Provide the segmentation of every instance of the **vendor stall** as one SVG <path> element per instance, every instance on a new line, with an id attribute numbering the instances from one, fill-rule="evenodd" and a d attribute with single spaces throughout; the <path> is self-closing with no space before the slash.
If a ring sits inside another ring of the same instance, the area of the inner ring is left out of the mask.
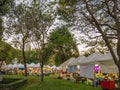
<path id="1" fill-rule="evenodd" d="M 95 85 L 96 83 L 97 82 L 98 85 L 98 81 L 100 80 L 100 78 L 103 78 L 103 80 L 106 76 L 110 78 L 108 79 L 114 79 L 113 76 L 113 74 L 117 74 L 116 75 L 118 74 L 118 69 L 116 65 L 113 60 L 112 55 L 109 53 L 105 54 L 97 53 L 99 52 L 95 53 L 94 53 L 87 57 L 85 57 L 87 58 L 83 60 L 79 60 L 80 64 L 79 62 L 80 66 L 80 75 L 81 77 L 85 77 L 88 78 L 93 79 Z M 102 73 L 98 74 L 98 71 L 96 74 L 95 67 L 96 64 L 100 66 L 101 67 L 100 72 Z M 95 80 L 99 80 L 97 81 Z"/>

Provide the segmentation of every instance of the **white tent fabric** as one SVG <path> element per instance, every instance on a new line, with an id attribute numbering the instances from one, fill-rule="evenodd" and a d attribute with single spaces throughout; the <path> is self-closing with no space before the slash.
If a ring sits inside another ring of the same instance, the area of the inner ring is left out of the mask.
<path id="1" fill-rule="evenodd" d="M 18 64 L 18 68 L 24 68 L 24 65 L 20 63 Z"/>
<path id="2" fill-rule="evenodd" d="M 118 69 L 116 65 L 115 66 L 114 61 L 108 61 L 106 62 L 100 62 L 99 64 L 101 67 L 101 72 L 104 73 L 118 73 Z"/>
<path id="3" fill-rule="evenodd" d="M 34 68 L 36 66 L 35 63 L 30 63 L 32 64 L 27 64 L 27 68 Z"/>
<path id="4" fill-rule="evenodd" d="M 48 65 L 44 65 L 44 68 L 52 68 Z"/>
<path id="5" fill-rule="evenodd" d="M 95 53 L 94 53 L 87 57 L 84 57 L 80 58 L 79 63 L 80 64 L 92 63 L 93 62 L 101 61 L 101 57 L 102 59 L 105 55 L 97 52 Z M 103 58 L 102 60 L 104 60 Z"/>
<path id="6" fill-rule="evenodd" d="M 24 65 L 20 63 L 19 64 L 15 63 L 16 64 L 8 64 L 7 66 L 8 70 L 10 68 L 24 68 Z"/>
<path id="7" fill-rule="evenodd" d="M 31 64 L 27 64 L 27 68 L 40 68 L 40 63 L 34 64 L 36 63 L 29 63 Z"/>
<path id="8" fill-rule="evenodd" d="M 74 57 L 75 60 L 74 61 L 72 60 L 67 64 L 70 66 L 74 66 L 79 65 L 80 61 L 84 61 L 87 57 L 83 56 L 79 56 L 79 57 L 75 59 Z"/>
<path id="9" fill-rule="evenodd" d="M 78 60 L 78 65 L 83 61 L 87 59 L 87 57 L 83 56 L 81 56 L 77 58 Z"/>
<path id="10" fill-rule="evenodd" d="M 67 67 L 65 66 L 69 65 L 75 61 L 75 57 L 74 59 L 73 57 L 69 59 L 60 65 L 62 67 Z"/>
<path id="11" fill-rule="evenodd" d="M 14 63 L 13 66 L 13 68 L 18 68 L 18 64 L 16 63 Z"/>
<path id="12" fill-rule="evenodd" d="M 71 58 L 62 64 L 60 65 L 63 66 L 68 66 L 66 65 L 71 66 L 80 65 L 80 75 L 84 77 L 94 78 L 94 68 L 95 64 L 97 64 L 101 66 L 101 69 L 102 73 L 118 73 L 118 69 L 113 60 L 111 53 L 109 52 L 105 54 L 102 54 L 97 52 L 95 53 L 94 53 L 87 57 L 83 56 L 78 57 L 75 61 L 75 58 Z M 114 50 L 115 54 L 117 57 L 118 58 L 116 50 Z"/>
<path id="13" fill-rule="evenodd" d="M 81 77 L 92 78 L 93 80 L 94 76 L 94 71 L 93 67 L 94 69 L 94 64 L 92 63 L 88 63 L 90 64 L 84 64 L 80 66 L 80 75 Z"/>
<path id="14" fill-rule="evenodd" d="M 36 68 L 40 68 L 40 63 L 38 63 L 36 64 L 35 65 Z"/>
<path id="15" fill-rule="evenodd" d="M 54 65 L 50 67 L 54 69 L 56 68 L 58 68 Z"/>
<path id="16" fill-rule="evenodd" d="M 94 74 L 93 69 L 94 71 L 94 69 L 93 65 L 98 64 L 102 67 L 101 68 L 102 73 L 118 73 L 118 69 L 114 62 L 111 54 L 110 53 L 104 54 L 98 53 L 94 53 L 92 54 L 84 59 L 85 60 L 80 59 L 79 61 L 80 67 L 80 74 L 85 77 L 93 78 Z"/>
<path id="17" fill-rule="evenodd" d="M 68 62 L 68 66 L 76 66 L 78 63 L 78 59 L 73 59 L 75 60 L 72 60 Z"/>
<path id="18" fill-rule="evenodd" d="M 13 65 L 12 64 L 8 64 L 7 68 L 8 67 L 9 68 L 13 68 Z"/>

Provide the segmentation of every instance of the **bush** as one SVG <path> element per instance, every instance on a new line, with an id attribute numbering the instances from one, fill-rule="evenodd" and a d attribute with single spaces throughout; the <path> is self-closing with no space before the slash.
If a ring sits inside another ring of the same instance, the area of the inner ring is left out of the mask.
<path id="1" fill-rule="evenodd" d="M 4 78 L 1 82 L 0 80 L 0 84 L 7 84 L 17 81 L 22 79 L 20 78 Z"/>
<path id="2" fill-rule="evenodd" d="M 3 80 L 0 84 L 0 90 L 15 90 L 19 87 L 23 85 L 25 84 L 23 83 L 25 83 L 27 79 L 13 78 L 7 78 Z"/>

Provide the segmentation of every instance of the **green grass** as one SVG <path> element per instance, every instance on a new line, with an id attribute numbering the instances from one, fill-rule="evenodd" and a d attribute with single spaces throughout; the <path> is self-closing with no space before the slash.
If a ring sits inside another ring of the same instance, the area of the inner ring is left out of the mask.
<path id="1" fill-rule="evenodd" d="M 28 79 L 26 84 L 18 89 L 19 90 L 103 90 L 99 87 L 95 87 L 88 85 L 80 83 L 75 83 L 71 81 L 59 79 L 56 79 L 52 77 L 46 77 L 44 78 L 44 82 L 40 82 L 40 77 L 36 76 L 28 76 L 27 79 Z M 24 77 L 22 76 L 9 76 L 12 77 Z"/>

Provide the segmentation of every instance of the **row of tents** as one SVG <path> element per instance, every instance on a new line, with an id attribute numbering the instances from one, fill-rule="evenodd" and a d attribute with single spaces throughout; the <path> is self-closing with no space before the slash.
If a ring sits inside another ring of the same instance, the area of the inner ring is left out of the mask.
<path id="1" fill-rule="evenodd" d="M 61 67 L 65 68 L 66 66 L 69 67 L 75 66 L 79 65 L 80 67 L 80 75 L 84 77 L 93 78 L 95 78 L 94 73 L 95 64 L 99 64 L 97 65 L 101 66 L 101 72 L 104 73 L 118 73 L 118 69 L 115 63 L 114 62 L 114 61 L 110 52 L 106 53 L 107 54 L 102 54 L 98 52 L 94 53 L 87 57 L 83 56 L 79 56 L 78 58 L 71 58 L 60 65 Z M 114 51 L 118 59 L 117 53 L 114 49 Z"/>
<path id="2" fill-rule="evenodd" d="M 20 63 L 16 63 L 12 64 L 8 64 L 7 68 L 24 68 L 24 65 Z M 27 67 L 30 68 L 40 67 L 40 63 L 34 64 L 36 63 L 34 63 L 27 64 Z"/>
<path id="3" fill-rule="evenodd" d="M 10 69 L 17 68 L 24 68 L 24 65 L 20 63 L 13 63 L 15 64 L 10 64 L 6 65 L 6 68 Z M 27 62 L 27 68 L 40 68 L 40 63 L 34 64 L 36 63 L 32 63 L 28 64 Z M 58 68 L 54 65 L 50 67 L 49 65 L 44 65 L 44 67 L 51 68 Z"/>

